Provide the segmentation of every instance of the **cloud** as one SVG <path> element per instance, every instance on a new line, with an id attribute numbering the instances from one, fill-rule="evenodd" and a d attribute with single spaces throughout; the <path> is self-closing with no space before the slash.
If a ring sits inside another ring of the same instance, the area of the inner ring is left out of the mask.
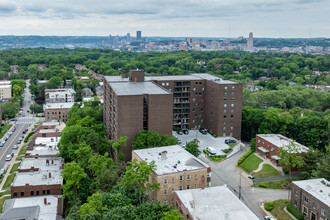
<path id="1" fill-rule="evenodd" d="M 15 4 L 2 2 L 1 4 L 0 2 L 0 13 L 11 13 L 15 11 L 16 11 L 17 7 Z"/>

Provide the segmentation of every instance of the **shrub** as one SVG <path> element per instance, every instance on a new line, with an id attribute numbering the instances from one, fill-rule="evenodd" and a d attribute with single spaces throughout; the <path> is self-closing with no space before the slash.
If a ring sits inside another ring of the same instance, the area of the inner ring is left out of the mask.
<path id="1" fill-rule="evenodd" d="M 267 211 L 271 211 L 272 210 L 274 205 L 273 206 L 273 202 L 267 202 L 264 206 Z"/>
<path id="2" fill-rule="evenodd" d="M 209 152 L 205 149 L 203 149 L 203 152 L 207 155 L 209 155 Z"/>
<path id="3" fill-rule="evenodd" d="M 257 186 L 261 188 L 267 188 L 267 185 L 266 185 L 262 183 L 258 183 Z"/>
<path id="4" fill-rule="evenodd" d="M 24 139 L 24 143 L 27 143 L 29 139 L 35 132 L 36 131 L 31 131 Z"/>
<path id="5" fill-rule="evenodd" d="M 249 156 L 254 152 L 251 150 L 250 150 L 242 156 L 238 161 L 237 164 L 239 165 Z"/>
<path id="6" fill-rule="evenodd" d="M 289 172 L 288 168 L 285 167 L 282 169 L 285 174 L 288 174 Z"/>
<path id="7" fill-rule="evenodd" d="M 293 205 L 289 203 L 289 205 L 288 203 L 286 207 L 287 209 L 287 210 L 299 220 L 304 220 L 304 215 L 296 209 Z"/>

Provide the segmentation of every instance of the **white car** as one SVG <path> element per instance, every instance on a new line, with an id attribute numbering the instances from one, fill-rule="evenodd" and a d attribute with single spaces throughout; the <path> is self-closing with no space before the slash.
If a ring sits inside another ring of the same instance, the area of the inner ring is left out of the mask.
<path id="1" fill-rule="evenodd" d="M 278 220 L 276 218 L 269 216 L 265 216 L 265 218 L 263 219 L 268 220 Z"/>
<path id="2" fill-rule="evenodd" d="M 215 155 L 216 154 L 216 150 L 212 147 L 207 147 L 206 149 L 211 155 Z"/>
<path id="3" fill-rule="evenodd" d="M 9 153 L 6 157 L 6 161 L 10 161 L 12 157 Z"/>
<path id="4" fill-rule="evenodd" d="M 13 148 L 14 149 L 18 149 L 18 145 L 14 145 Z"/>

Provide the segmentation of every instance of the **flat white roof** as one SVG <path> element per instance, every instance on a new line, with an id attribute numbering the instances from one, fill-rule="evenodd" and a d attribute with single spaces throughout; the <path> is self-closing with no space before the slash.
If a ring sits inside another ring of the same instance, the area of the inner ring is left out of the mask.
<path id="1" fill-rule="evenodd" d="M 4 206 L 3 214 L 11 209 L 20 208 L 28 207 L 27 208 L 36 206 L 39 207 L 38 212 L 38 220 L 57 220 L 58 210 L 58 197 L 50 195 L 46 195 L 48 196 L 41 196 L 29 197 L 10 199 L 5 201 Z M 47 203 L 45 206 L 44 201 L 45 197 L 47 199 Z M 29 213 L 24 213 L 27 214 Z"/>
<path id="2" fill-rule="evenodd" d="M 71 88 L 67 89 L 45 89 L 45 91 L 46 95 L 47 93 L 56 95 L 57 94 L 73 94 L 76 92 L 72 89 Z"/>
<path id="3" fill-rule="evenodd" d="M 172 146 L 158 147 L 138 150 L 134 150 L 135 154 L 143 160 L 148 162 L 155 161 L 156 168 L 155 173 L 158 175 L 163 175 L 181 172 L 186 171 L 196 170 L 208 168 L 209 166 L 202 161 L 191 154 L 178 145 L 174 145 Z M 161 156 L 162 152 L 166 152 L 166 158 Z"/>
<path id="4" fill-rule="evenodd" d="M 256 135 L 276 146 L 280 148 L 281 147 L 285 147 L 290 144 L 293 140 L 284 136 L 280 134 L 258 134 Z M 297 142 L 294 142 L 294 145 L 298 147 L 300 149 L 300 153 L 302 152 L 306 152 L 310 149 L 309 148 Z"/>
<path id="5" fill-rule="evenodd" d="M 16 175 L 11 185 L 11 186 L 15 187 L 20 186 L 24 186 L 28 184 L 32 186 L 43 185 L 55 185 L 59 184 L 63 185 L 63 179 L 61 175 L 61 170 L 54 170 L 50 171 L 46 171 L 28 172 L 20 172 L 16 173 Z M 49 177 L 49 172 L 51 175 L 51 177 Z"/>
<path id="6" fill-rule="evenodd" d="M 190 212 L 194 219 L 203 220 L 210 220 L 208 219 L 217 220 L 259 220 L 259 218 L 240 200 L 224 185 L 224 186 L 211 187 L 203 189 L 193 189 L 178 191 L 174 191 L 178 196 L 184 205 Z"/>
<path id="7" fill-rule="evenodd" d="M 25 153 L 32 155 L 30 156 L 35 156 L 39 155 L 41 156 L 48 155 L 52 155 L 57 156 L 55 155 L 59 154 L 59 149 L 56 147 L 50 146 L 52 147 L 46 146 L 35 146 L 34 145 L 33 150 L 27 150 L 27 152 Z"/>
<path id="8" fill-rule="evenodd" d="M 40 158 L 23 158 L 20 164 L 19 169 L 30 169 L 31 167 L 38 168 L 39 168 L 40 171 L 55 171 L 60 170 L 62 166 L 64 163 L 64 159 L 59 157 L 51 158 L 52 157 L 46 158 L 42 158 L 38 157 Z M 47 162 L 48 160 L 48 164 Z"/>
<path id="9" fill-rule="evenodd" d="M 239 83 L 234 81 L 225 79 L 217 76 L 206 73 L 193 73 L 195 74 L 191 74 L 193 75 L 209 81 L 212 81 L 218 84 L 239 84 Z"/>
<path id="10" fill-rule="evenodd" d="M 11 85 L 11 81 L 6 81 L 2 80 L 2 82 L 0 79 L 0 85 Z"/>
<path id="11" fill-rule="evenodd" d="M 35 145 L 40 145 L 40 144 L 48 146 L 57 146 L 57 145 L 59 142 L 61 138 L 62 137 L 37 137 L 35 140 Z"/>
<path id="12" fill-rule="evenodd" d="M 12 87 L 11 85 L 0 85 L 0 89 L 8 89 Z"/>
<path id="13" fill-rule="evenodd" d="M 297 181 L 293 181 L 293 183 L 307 192 L 325 204 L 329 207 L 330 207 L 330 182 L 324 178 L 320 178 L 318 179 L 313 179 Z"/>
<path id="14" fill-rule="evenodd" d="M 71 107 L 75 104 L 71 102 L 67 102 L 69 103 L 48 103 L 45 105 L 45 109 L 68 109 L 73 108 Z"/>
<path id="15" fill-rule="evenodd" d="M 149 95 L 156 94 L 171 94 L 170 92 L 161 87 L 155 83 L 150 81 L 137 82 L 133 82 L 129 81 L 130 82 L 111 82 L 109 83 L 111 87 L 115 92 L 118 95 L 136 95 L 151 94 Z"/>

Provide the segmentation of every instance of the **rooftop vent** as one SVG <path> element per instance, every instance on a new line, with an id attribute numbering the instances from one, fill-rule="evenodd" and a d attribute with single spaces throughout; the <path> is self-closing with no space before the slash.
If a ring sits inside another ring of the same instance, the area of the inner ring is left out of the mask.
<path id="1" fill-rule="evenodd" d="M 166 154 L 167 156 L 167 151 L 162 151 L 161 154 L 161 160 L 166 160 L 167 159 Z"/>
<path id="2" fill-rule="evenodd" d="M 180 164 L 180 160 L 178 160 L 177 163 Z"/>

